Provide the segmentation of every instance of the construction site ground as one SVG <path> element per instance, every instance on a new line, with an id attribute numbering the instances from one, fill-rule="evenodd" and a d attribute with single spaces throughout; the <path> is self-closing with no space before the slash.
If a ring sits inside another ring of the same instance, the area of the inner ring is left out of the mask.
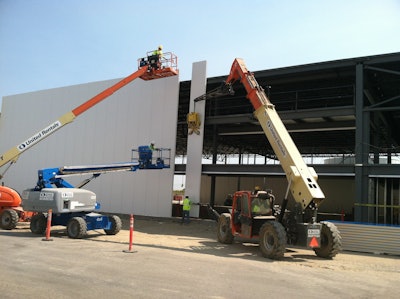
<path id="1" fill-rule="evenodd" d="M 2 298 L 165 298 L 350 298 L 398 298 L 400 291 L 400 257 L 353 252 L 342 252 L 331 260 L 318 258 L 311 249 L 289 248 L 282 260 L 277 261 L 262 258 L 257 243 L 239 242 L 229 245 L 218 243 L 216 239 L 216 224 L 213 220 L 193 219 L 191 223 L 182 225 L 179 218 L 158 218 L 136 217 L 134 222 L 133 245 L 129 251 L 129 217 L 125 215 L 123 219 L 123 228 L 118 235 L 106 235 L 102 230 L 89 232 L 84 239 L 69 239 L 64 227 L 53 227 L 49 242 L 45 237 L 31 234 L 28 223 L 20 223 L 14 231 L 0 230 L 1 275 L 0 286 Z"/>

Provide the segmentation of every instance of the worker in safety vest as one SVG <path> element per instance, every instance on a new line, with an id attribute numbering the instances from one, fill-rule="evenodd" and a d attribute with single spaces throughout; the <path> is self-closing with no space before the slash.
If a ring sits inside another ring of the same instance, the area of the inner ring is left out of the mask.
<path id="1" fill-rule="evenodd" d="M 258 197 L 257 197 L 253 199 L 252 202 L 251 206 L 251 210 L 253 214 L 259 214 L 261 210 L 260 205 L 261 207 L 261 205 L 260 201 Z"/>
<path id="2" fill-rule="evenodd" d="M 162 53 L 163 46 L 161 45 L 159 45 L 157 49 L 153 51 L 153 55 L 157 55 L 161 58 L 163 54 L 163 51 Z"/>
<path id="3" fill-rule="evenodd" d="M 163 46 L 161 45 L 159 45 L 157 49 L 153 51 L 153 55 L 157 56 L 158 57 L 157 59 L 156 66 L 152 66 L 155 67 L 158 69 L 161 68 L 161 60 L 163 56 L 163 50 L 162 52 Z"/>
<path id="4" fill-rule="evenodd" d="M 182 204 L 182 223 L 190 223 L 190 211 L 192 203 L 188 196 L 185 196 L 185 197 Z"/>

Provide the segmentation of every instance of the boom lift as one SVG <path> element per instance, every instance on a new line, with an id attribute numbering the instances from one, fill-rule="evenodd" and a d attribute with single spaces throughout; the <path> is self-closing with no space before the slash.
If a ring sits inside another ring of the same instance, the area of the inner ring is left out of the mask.
<path id="1" fill-rule="evenodd" d="M 107 235 L 115 235 L 121 230 L 121 220 L 117 215 L 106 216 L 93 212 L 101 208 L 96 199 L 96 194 L 88 190 L 80 189 L 85 185 L 103 173 L 122 171 L 135 171 L 139 169 L 157 169 L 170 168 L 170 149 L 158 149 L 151 151 L 148 146 L 141 146 L 136 150 L 132 150 L 132 162 L 97 165 L 67 166 L 62 167 L 42 169 L 38 171 L 38 180 L 36 186 L 32 189 L 23 190 L 22 201 L 23 208 L 37 213 L 32 218 L 30 224 L 31 231 L 36 234 L 43 234 L 46 229 L 48 211 L 52 209 L 51 225 L 61 225 L 67 227 L 67 233 L 70 238 L 83 238 L 88 230 L 103 229 Z M 93 174 L 90 178 L 86 179 L 75 187 L 63 178 L 69 176 L 80 175 Z"/>
<path id="2" fill-rule="evenodd" d="M 150 80 L 168 77 L 178 75 L 179 71 L 177 67 L 177 56 L 170 52 L 164 53 L 161 58 L 148 52 L 146 57 L 137 59 L 138 66 L 138 70 L 128 76 L 75 108 L 71 111 L 63 115 L 55 121 L 25 140 L 21 143 L 0 155 L 0 168 L 5 167 L 5 169 L 0 175 L 1 180 L 7 171 L 17 160 L 21 154 L 66 125 L 70 123 L 77 117 L 85 112 L 137 78 L 145 80 Z M 0 227 L 4 229 L 12 229 L 16 227 L 18 221 L 23 221 L 30 220 L 32 213 L 24 211 L 21 207 L 21 198 L 18 192 L 9 187 L 2 185 L 0 188 Z"/>
<path id="3" fill-rule="evenodd" d="M 281 207 L 274 206 L 271 193 L 265 192 L 237 191 L 234 195 L 231 212 L 220 214 L 212 209 L 213 214 L 218 217 L 218 240 L 223 243 L 232 243 L 235 236 L 249 239 L 258 237 L 261 251 L 264 257 L 273 258 L 283 258 L 287 243 L 294 245 L 311 247 L 319 257 L 332 258 L 341 250 L 341 238 L 339 232 L 334 224 L 327 222 L 317 223 L 317 210 L 325 197 L 317 182 L 317 174 L 313 168 L 307 166 L 279 116 L 274 106 L 269 100 L 263 89 L 257 82 L 254 76 L 246 67 L 242 59 L 235 58 L 228 77 L 219 89 L 195 99 L 195 102 L 224 94 L 233 94 L 233 84 L 239 80 L 246 88 L 247 96 L 255 110 L 254 114 L 261 125 L 265 134 L 282 166 L 288 182 L 286 194 Z M 289 192 L 295 200 L 295 211 L 291 212 L 286 210 Z M 253 212 L 254 201 L 259 201 L 264 204 L 265 209 Z"/>

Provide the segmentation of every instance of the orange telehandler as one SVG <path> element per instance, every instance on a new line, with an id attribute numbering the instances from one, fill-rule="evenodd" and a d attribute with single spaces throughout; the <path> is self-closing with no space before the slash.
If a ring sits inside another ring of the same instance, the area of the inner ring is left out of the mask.
<path id="1" fill-rule="evenodd" d="M 279 160 L 284 171 L 288 182 L 287 190 L 281 206 L 274 205 L 274 197 L 271 192 L 263 191 L 254 192 L 250 191 L 238 191 L 234 193 L 232 207 L 229 213 L 219 213 L 210 206 L 211 215 L 218 221 L 217 238 L 222 243 L 232 243 L 235 236 L 244 239 L 258 239 L 261 252 L 264 257 L 276 259 L 283 257 L 287 244 L 312 248 L 318 256 L 325 258 L 332 258 L 341 250 L 341 236 L 335 225 L 329 222 L 317 222 L 317 215 L 318 207 L 325 197 L 317 182 L 317 174 L 313 168 L 307 166 L 274 107 L 262 88 L 257 82 L 254 76 L 247 68 L 242 59 L 236 58 L 233 63 L 228 77 L 219 88 L 197 98 L 193 101 L 199 101 L 227 94 L 233 94 L 233 83 L 238 82 L 242 83 L 246 90 L 247 96 L 255 110 L 254 115 L 258 120 L 276 156 Z M 295 201 L 293 211 L 286 210 L 289 192 Z"/>
<path id="2" fill-rule="evenodd" d="M 4 172 L 0 174 L 0 180 L 4 175 L 11 165 L 15 163 L 21 154 L 36 144 L 71 122 L 77 117 L 92 107 L 110 96 L 115 92 L 134 80 L 138 78 L 145 80 L 150 80 L 168 77 L 178 75 L 179 71 L 177 67 L 177 56 L 170 52 L 164 53 L 161 57 L 148 52 L 146 57 L 138 59 L 138 70 L 123 79 L 67 113 L 41 130 L 1 155 L 0 156 L 0 168 L 6 166 Z M 7 230 L 14 229 L 19 221 L 29 221 L 33 215 L 33 212 L 24 211 L 21 206 L 21 197 L 18 192 L 13 189 L 2 184 L 0 187 L 0 227 Z"/>

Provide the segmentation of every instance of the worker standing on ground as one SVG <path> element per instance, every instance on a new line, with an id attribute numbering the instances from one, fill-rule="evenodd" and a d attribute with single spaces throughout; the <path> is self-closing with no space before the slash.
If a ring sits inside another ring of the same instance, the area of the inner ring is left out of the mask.
<path id="1" fill-rule="evenodd" d="M 182 223 L 190 223 L 190 211 L 192 203 L 188 196 L 185 196 L 184 201 L 183 199 L 182 214 Z"/>

